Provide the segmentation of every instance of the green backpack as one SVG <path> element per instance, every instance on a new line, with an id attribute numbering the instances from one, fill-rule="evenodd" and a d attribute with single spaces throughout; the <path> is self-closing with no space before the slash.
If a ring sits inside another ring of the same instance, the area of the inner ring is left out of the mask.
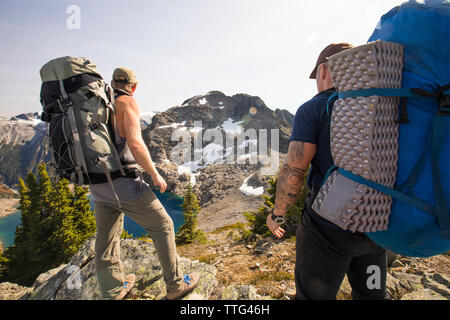
<path id="1" fill-rule="evenodd" d="M 43 109 L 41 120 L 47 122 L 47 130 L 50 153 L 57 177 L 67 179 L 76 184 L 83 185 L 97 184 L 108 182 L 111 186 L 114 179 L 121 177 L 136 177 L 138 169 L 137 163 L 124 163 L 116 148 L 121 140 L 114 122 L 115 116 L 114 91 L 103 79 L 97 70 L 96 65 L 86 58 L 62 57 L 50 61 L 43 66 L 40 71 L 42 83 L 40 96 Z"/>

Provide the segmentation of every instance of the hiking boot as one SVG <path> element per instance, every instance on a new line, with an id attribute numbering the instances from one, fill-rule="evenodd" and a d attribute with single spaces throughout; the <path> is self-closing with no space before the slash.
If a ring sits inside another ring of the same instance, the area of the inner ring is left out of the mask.
<path id="1" fill-rule="evenodd" d="M 167 294 L 166 299 L 169 300 L 176 300 L 180 299 L 189 293 L 194 290 L 194 289 L 197 285 L 199 280 L 199 274 L 197 273 L 192 273 L 192 274 L 184 276 L 182 284 L 178 290 L 174 291 L 168 291 Z"/>
<path id="2" fill-rule="evenodd" d="M 130 274 L 128 275 L 127 275 L 124 281 L 124 283 L 120 293 L 116 298 L 115 296 L 115 300 L 123 300 L 126 295 L 130 292 L 135 283 L 135 280 L 136 278 L 134 274 Z"/>

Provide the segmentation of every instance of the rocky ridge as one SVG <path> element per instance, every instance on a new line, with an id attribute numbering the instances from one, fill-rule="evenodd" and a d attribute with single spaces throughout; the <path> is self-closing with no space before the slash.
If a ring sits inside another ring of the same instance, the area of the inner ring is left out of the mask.
<path id="1" fill-rule="evenodd" d="M 199 272 L 201 277 L 198 287 L 183 299 L 190 300 L 264 300 L 271 299 L 292 300 L 295 296 L 294 270 L 295 264 L 295 242 L 289 239 L 283 240 L 255 236 L 249 241 L 240 240 L 240 229 L 231 225 L 208 233 L 208 244 L 195 244 L 179 246 L 178 250 L 181 267 L 184 273 Z M 28 288 L 9 283 L 0 283 L 0 300 L 61 300 L 100 299 L 96 281 L 94 263 L 94 238 L 90 238 L 72 258 L 70 262 L 40 275 L 36 280 L 33 286 Z M 387 290 L 393 300 L 450 300 L 450 256 L 442 255 L 424 259 L 403 257 L 395 255 L 395 260 L 389 264 L 387 279 Z M 127 239 L 121 241 L 122 259 L 125 273 L 135 272 L 137 279 L 136 286 L 125 299 L 133 300 L 156 300 L 163 299 L 165 295 L 165 287 L 158 258 L 152 242 L 148 239 Z M 346 277 L 337 295 L 338 300 L 351 300 L 351 288 Z"/>

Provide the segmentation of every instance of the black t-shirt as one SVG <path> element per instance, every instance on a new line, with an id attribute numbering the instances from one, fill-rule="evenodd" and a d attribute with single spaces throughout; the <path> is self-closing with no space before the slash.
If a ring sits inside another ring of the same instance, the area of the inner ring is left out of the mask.
<path id="1" fill-rule="evenodd" d="M 310 100 L 301 106 L 296 113 L 293 123 L 293 129 L 290 141 L 300 141 L 315 144 L 317 147 L 317 151 L 311 163 L 310 169 L 308 173 L 307 180 L 309 190 L 318 190 L 320 187 L 327 172 L 333 164 L 330 145 L 330 129 L 329 125 L 332 107 L 334 101 L 330 101 L 330 109 L 327 113 L 327 104 L 329 97 L 335 92 L 334 88 L 319 93 Z M 338 226 L 322 218 L 308 206 L 305 211 L 315 220 L 323 224 L 337 228 Z"/>

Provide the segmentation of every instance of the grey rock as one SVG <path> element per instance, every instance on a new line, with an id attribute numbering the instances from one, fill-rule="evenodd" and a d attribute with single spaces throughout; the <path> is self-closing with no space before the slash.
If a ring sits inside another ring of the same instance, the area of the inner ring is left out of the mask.
<path id="1" fill-rule="evenodd" d="M 435 292 L 442 296 L 442 297 L 446 299 L 450 299 L 450 278 L 444 275 L 435 273 L 433 274 L 424 273 L 423 277 L 422 278 L 422 283 L 424 287 L 424 288 L 433 290 Z"/>
<path id="2" fill-rule="evenodd" d="M 264 184 L 263 183 L 259 174 L 257 173 L 254 174 L 248 178 L 247 183 L 247 185 L 255 188 L 260 187 Z"/>
<path id="3" fill-rule="evenodd" d="M 394 299 L 400 299 L 404 295 L 414 291 L 415 290 L 423 290 L 423 286 L 421 284 L 421 277 L 413 274 L 402 273 L 398 273 L 392 272 L 392 274 L 387 272 L 386 289 L 390 296 Z"/>
<path id="4" fill-rule="evenodd" d="M 395 268 L 398 267 L 405 267 L 405 265 L 399 260 L 395 260 L 395 262 L 394 260 L 390 266 Z"/>
<path id="5" fill-rule="evenodd" d="M 95 238 L 91 238 L 73 257 L 69 263 L 39 276 L 33 287 L 32 299 L 79 300 L 92 300 L 101 299 L 95 274 L 94 251 Z M 136 284 L 129 296 L 130 299 L 162 299 L 166 293 L 165 284 L 163 280 L 161 268 L 154 245 L 148 241 L 132 239 L 122 239 L 121 244 L 121 257 L 125 274 L 132 273 L 136 274 Z M 181 257 L 179 259 L 181 268 L 184 274 L 195 272 L 200 273 L 200 281 L 195 290 L 184 299 L 199 299 L 200 296 L 207 300 L 218 283 L 215 278 L 216 272 L 216 267 Z M 74 275 L 73 269 L 79 274 L 75 274 L 80 281 L 81 286 L 77 287 L 76 282 L 71 279 Z"/>
<path id="6" fill-rule="evenodd" d="M 184 173 L 179 176 L 179 181 L 183 182 L 191 180 L 190 179 L 190 175 L 188 173 Z"/>
<path id="7" fill-rule="evenodd" d="M 57 267 L 39 275 L 34 284 L 32 290 L 33 290 L 28 300 L 47 300 L 54 299 L 55 296 L 62 283 L 66 279 L 65 275 L 67 264 L 60 265 L 62 266 Z"/>
<path id="8" fill-rule="evenodd" d="M 294 287 L 289 287 L 285 292 L 285 297 L 286 295 L 289 299 L 290 300 L 294 300 L 296 295 L 296 288 Z"/>
<path id="9" fill-rule="evenodd" d="M 445 298 L 438 293 L 430 289 L 423 289 L 423 290 L 411 292 L 411 293 L 404 294 L 400 300 L 446 300 Z"/>
<path id="10" fill-rule="evenodd" d="M 263 296 L 262 296 L 258 294 L 256 288 L 250 285 L 232 285 L 234 286 L 229 286 L 224 289 L 221 296 L 221 300 L 267 300 L 271 298 Z"/>

